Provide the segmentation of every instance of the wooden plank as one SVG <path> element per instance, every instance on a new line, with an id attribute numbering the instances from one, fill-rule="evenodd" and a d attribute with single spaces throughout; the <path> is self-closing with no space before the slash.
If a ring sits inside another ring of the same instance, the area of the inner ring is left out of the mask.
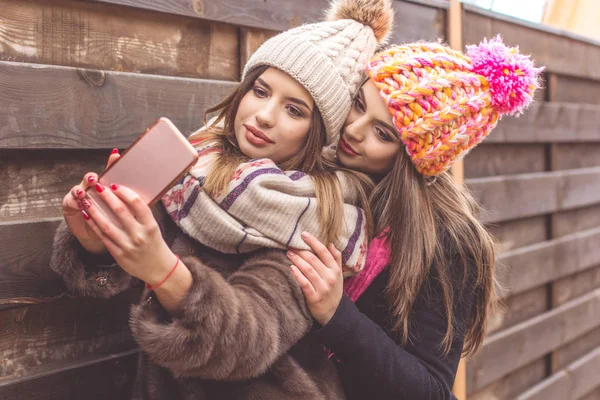
<path id="1" fill-rule="evenodd" d="M 62 216 L 61 206 L 63 198 L 73 186 L 81 181 L 85 173 L 92 171 L 101 172 L 105 165 L 110 151 L 80 151 L 76 152 L 63 151 L 48 151 L 12 150 L 3 152 L 0 158 L 0 218 L 5 224 L 10 221 L 27 221 L 43 218 L 56 218 Z M 5 236 L 10 237 L 10 229 L 4 226 Z"/>
<path id="2" fill-rule="evenodd" d="M 130 305 L 138 301 L 140 294 L 140 290 L 132 290 L 109 299 L 78 298 L 64 299 L 46 304 L 23 307 L 0 311 L 0 352 L 2 361 L 0 365 L 0 386 L 3 382 L 26 378 L 94 356 L 106 355 L 132 349 L 136 346 L 129 329 L 128 322 Z"/>
<path id="3" fill-rule="evenodd" d="M 510 297 L 503 300 L 501 307 L 488 317 L 488 335 L 501 330 L 506 329 L 523 322 L 540 314 L 547 310 L 546 305 L 547 293 L 545 287 L 539 287 Z M 502 266 L 497 267 L 502 269 Z"/>
<path id="4" fill-rule="evenodd" d="M 554 352 L 555 370 L 559 370 L 564 368 L 569 364 L 584 356 L 598 347 L 600 347 L 600 328 L 596 328 L 588 333 L 568 343 Z"/>
<path id="5" fill-rule="evenodd" d="M 67 292 L 61 279 L 47 267 L 50 259 L 54 234 L 60 220 L 12 224 L 0 223 L 0 309 L 21 304 L 34 304 L 49 301 L 63 296 Z"/>
<path id="6" fill-rule="evenodd" d="M 485 143 L 474 148 L 468 155 L 465 160 L 465 174 L 466 178 L 478 178 L 491 176 L 538 172 L 544 172 L 546 163 L 545 159 L 546 153 L 545 144 L 519 144 Z"/>
<path id="7" fill-rule="evenodd" d="M 472 392 L 468 391 L 468 400 L 489 400 L 512 399 L 519 394 L 543 380 L 546 376 L 546 364 L 544 359 L 539 359 L 529 364 L 510 373 L 505 377 L 497 380 L 483 388 Z"/>
<path id="8" fill-rule="evenodd" d="M 389 43 L 395 43 L 397 44 L 418 41 L 436 41 L 440 38 L 447 38 L 447 10 L 448 4 L 440 1 L 434 2 L 424 2 L 412 2 L 394 0 L 393 4 L 395 12 L 394 29 L 390 37 Z"/>
<path id="9" fill-rule="evenodd" d="M 235 84 L 230 82 L 87 70 L 71 68 L 7 62 L 0 63 L 0 148 L 98 148 L 127 147 L 150 125 L 161 116 L 168 117 L 185 133 L 202 126 L 204 109 L 215 104 L 234 88 Z"/>
<path id="10" fill-rule="evenodd" d="M 54 0 L 50 2 L 42 2 L 31 0 L 0 0 L 0 60 L 68 66 L 116 71 L 135 72 L 211 79 L 238 80 L 238 30 L 235 26 L 134 9 L 72 0 Z"/>
<path id="11" fill-rule="evenodd" d="M 545 143 L 600 142 L 600 106 L 587 104 L 576 104 L 560 102 L 537 102 L 520 117 L 504 117 L 486 139 L 484 143 Z"/>
<path id="12" fill-rule="evenodd" d="M 600 240 L 600 227 L 577 233 L 503 253 L 498 258 L 500 266 L 497 270 L 497 276 L 502 285 L 506 288 L 506 296 L 517 294 L 587 269 L 600 265 L 600 248 L 598 244 Z"/>
<path id="13" fill-rule="evenodd" d="M 140 9 L 144 9 L 228 23 L 242 26 L 281 31 L 306 23 L 321 21 L 323 17 L 323 12 L 328 4 L 328 0 L 306 0 L 301 2 L 288 0 L 284 1 L 252 0 L 202 0 L 94 0 L 103 3 L 123 5 Z M 449 6 L 443 1 L 422 0 L 418 1 L 401 1 L 397 0 L 393 2 L 397 13 L 394 38 L 405 38 L 401 41 L 424 39 L 433 40 L 441 35 L 433 36 L 431 26 L 444 20 L 437 15 L 438 10 L 445 10 Z"/>
<path id="14" fill-rule="evenodd" d="M 509 220 L 578 208 L 600 203 L 600 167 L 564 171 L 526 174 L 512 176 L 504 176 L 485 178 L 468 179 L 466 183 L 485 210 L 482 219 L 485 223 Z"/>
<path id="15" fill-rule="evenodd" d="M 500 33 L 508 45 L 519 45 L 521 51 L 526 54 L 531 54 L 537 65 L 544 65 L 551 72 L 590 79 L 600 80 L 600 70 L 596 66 L 600 64 L 600 47 L 598 43 L 575 36 L 566 32 L 500 15 L 496 13 L 487 12 L 471 5 L 465 4 L 464 27 L 464 38 L 465 44 L 476 44 L 486 37 L 490 38 Z M 577 59 L 577 63 L 572 62 Z"/>
<path id="16" fill-rule="evenodd" d="M 573 210 L 562 211 L 553 215 L 552 227 L 552 231 L 556 237 L 567 235 L 576 232 L 589 229 L 600 226 L 600 205 L 595 205 Z"/>
<path id="17" fill-rule="evenodd" d="M 91 358 L 27 378 L 0 383 L 0 397 L 4 400 L 41 400 L 74 399 L 103 400 L 107 399 L 122 400 L 130 400 L 135 375 L 138 350 L 130 350 L 122 353 Z"/>
<path id="18" fill-rule="evenodd" d="M 549 74 L 548 79 L 548 86 L 552 101 L 585 104 L 600 104 L 600 82 L 588 79 L 580 78 L 569 76 L 554 74 Z"/>
<path id="19" fill-rule="evenodd" d="M 498 252 L 503 252 L 522 247 L 541 242 L 546 240 L 547 225 L 546 216 L 536 216 L 532 217 L 490 224 L 487 227 L 495 239 Z"/>
<path id="20" fill-rule="evenodd" d="M 480 352 L 474 357 L 467 375 L 470 382 L 469 387 L 473 390 L 477 390 L 556 349 L 599 326 L 600 326 L 600 288 L 592 292 L 568 303 L 513 327 L 493 335 L 487 338 Z"/>
<path id="21" fill-rule="evenodd" d="M 600 143 L 557 143 L 553 145 L 553 161 L 552 161 L 555 170 L 561 170 L 593 167 L 600 166 Z"/>
<path id="22" fill-rule="evenodd" d="M 278 33 L 277 31 L 253 28 L 246 28 L 242 27 L 240 30 L 240 44 L 239 49 L 240 53 L 239 57 L 240 63 L 240 76 L 242 75 L 245 65 L 250 57 L 264 42 Z"/>
<path id="23" fill-rule="evenodd" d="M 600 346 L 595 350 L 569 365 L 567 368 L 553 375 L 548 379 L 539 384 L 517 397 L 517 400 L 575 400 L 579 399 L 591 391 L 600 386 L 600 375 L 598 371 L 600 368 Z"/>
<path id="24" fill-rule="evenodd" d="M 577 272 L 561 279 L 554 281 L 553 296 L 554 304 L 561 305 L 596 288 L 600 287 L 600 263 L 599 263 L 581 272 Z"/>

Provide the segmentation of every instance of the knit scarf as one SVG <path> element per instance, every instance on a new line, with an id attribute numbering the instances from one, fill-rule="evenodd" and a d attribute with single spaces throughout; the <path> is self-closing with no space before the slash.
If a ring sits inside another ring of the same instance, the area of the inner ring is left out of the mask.
<path id="1" fill-rule="evenodd" d="M 195 144 L 199 155 L 198 161 L 180 181 L 162 197 L 162 201 L 172 219 L 188 235 L 204 245 L 224 253 L 247 253 L 262 248 L 272 248 L 285 249 L 290 248 L 311 250 L 300 236 L 303 231 L 307 231 L 319 238 L 321 229 L 315 192 L 312 178 L 301 171 L 283 171 L 270 159 L 257 159 L 239 164 L 222 194 L 209 194 L 203 188 L 204 181 L 221 152 L 220 147 L 204 142 Z M 343 173 L 337 173 L 344 191 L 343 222 L 337 240 L 334 244 L 342 253 L 344 276 L 354 276 L 363 269 L 368 245 L 365 216 L 362 209 L 352 204 L 356 195 L 348 192 Z"/>

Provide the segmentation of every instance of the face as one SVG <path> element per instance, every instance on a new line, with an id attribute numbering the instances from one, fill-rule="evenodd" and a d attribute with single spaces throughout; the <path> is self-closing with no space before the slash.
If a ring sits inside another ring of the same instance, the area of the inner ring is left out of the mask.
<path id="1" fill-rule="evenodd" d="M 315 106 L 312 97 L 304 87 L 287 74 L 275 68 L 269 68 L 258 77 L 251 90 L 247 92 L 241 101 L 234 122 L 235 136 L 240 149 L 243 154 L 251 158 L 268 158 L 278 164 L 285 162 L 298 153 L 306 143 L 311 123 L 312 112 Z"/>
<path id="2" fill-rule="evenodd" d="M 392 116 L 373 81 L 369 79 L 360 89 L 340 136 L 336 151 L 338 161 L 345 167 L 365 173 L 373 177 L 382 177 L 390 171 L 402 146 L 398 133 L 394 126 Z"/>

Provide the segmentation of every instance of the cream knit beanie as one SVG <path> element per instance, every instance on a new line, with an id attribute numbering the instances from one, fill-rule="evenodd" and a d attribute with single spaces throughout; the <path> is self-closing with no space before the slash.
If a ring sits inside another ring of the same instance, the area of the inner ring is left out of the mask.
<path id="1" fill-rule="evenodd" d="M 244 69 L 242 79 L 256 67 L 266 65 L 278 68 L 294 78 L 307 89 L 312 96 L 323 118 L 329 144 L 336 139 L 350 110 L 353 99 L 358 89 L 365 66 L 374 53 L 378 43 L 384 43 L 391 30 L 394 14 L 390 0 L 337 0 L 332 2 L 327 14 L 327 21 L 318 23 L 304 25 L 284 32 L 266 41 L 249 59 Z"/>

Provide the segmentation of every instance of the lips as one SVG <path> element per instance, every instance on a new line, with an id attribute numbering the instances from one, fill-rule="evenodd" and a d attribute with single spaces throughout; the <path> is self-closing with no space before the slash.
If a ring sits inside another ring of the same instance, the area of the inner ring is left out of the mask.
<path id="1" fill-rule="evenodd" d="M 356 156 L 360 154 L 354 150 L 346 141 L 342 136 L 339 141 L 339 148 L 346 154 L 350 156 Z"/>
<path id="2" fill-rule="evenodd" d="M 273 144 L 275 142 L 269 138 L 265 133 L 254 127 L 250 125 L 244 125 L 244 126 L 250 134 L 249 140 L 252 142 L 267 143 Z M 253 139 L 259 139 L 257 140 L 251 140 Z"/>

